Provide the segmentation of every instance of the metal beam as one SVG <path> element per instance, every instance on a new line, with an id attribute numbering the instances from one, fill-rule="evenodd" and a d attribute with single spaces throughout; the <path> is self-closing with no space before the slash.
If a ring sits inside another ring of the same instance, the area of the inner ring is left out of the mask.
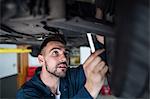
<path id="1" fill-rule="evenodd" d="M 31 52 L 31 49 L 25 49 L 13 48 L 0 48 L 0 54 L 5 53 L 27 53 Z"/>
<path id="2" fill-rule="evenodd" d="M 66 21 L 67 20 L 59 20 L 47 21 L 47 24 L 48 26 L 57 28 L 71 31 L 81 33 L 85 33 L 89 32 L 94 33 L 108 37 L 114 37 L 115 35 L 113 31 L 113 28 L 110 26 L 99 23 L 86 21 L 81 19 L 82 18 L 76 17 L 74 19 Z"/>

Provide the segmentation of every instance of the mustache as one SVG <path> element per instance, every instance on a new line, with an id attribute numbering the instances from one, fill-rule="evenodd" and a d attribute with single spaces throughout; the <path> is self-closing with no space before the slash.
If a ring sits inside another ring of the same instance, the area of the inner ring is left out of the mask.
<path id="1" fill-rule="evenodd" d="M 57 66 L 61 64 L 63 64 L 67 66 L 68 68 L 68 66 L 67 62 L 61 62 L 57 64 Z"/>

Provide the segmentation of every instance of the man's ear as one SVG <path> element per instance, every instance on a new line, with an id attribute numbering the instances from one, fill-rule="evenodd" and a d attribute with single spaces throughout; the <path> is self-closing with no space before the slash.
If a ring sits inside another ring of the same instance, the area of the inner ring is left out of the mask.
<path id="1" fill-rule="evenodd" d="M 41 54 L 39 55 L 38 56 L 38 60 L 41 65 L 43 65 L 44 59 L 44 58 Z"/>

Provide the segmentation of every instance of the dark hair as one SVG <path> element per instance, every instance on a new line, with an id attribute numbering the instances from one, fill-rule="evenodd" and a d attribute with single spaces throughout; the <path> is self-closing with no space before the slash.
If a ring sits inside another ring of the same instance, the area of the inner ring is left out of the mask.
<path id="1" fill-rule="evenodd" d="M 62 43 L 62 44 L 66 45 L 66 42 L 64 36 L 61 34 L 53 34 L 49 35 L 49 36 L 45 38 L 40 47 L 40 52 L 39 50 L 40 54 L 42 50 L 47 44 L 48 43 L 51 41 L 57 41 Z"/>

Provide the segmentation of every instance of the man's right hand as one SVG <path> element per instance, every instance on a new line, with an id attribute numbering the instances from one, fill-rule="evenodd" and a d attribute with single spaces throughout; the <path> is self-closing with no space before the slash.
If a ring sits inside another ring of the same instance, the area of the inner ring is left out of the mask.
<path id="1" fill-rule="evenodd" d="M 102 86 L 104 83 L 105 75 L 108 69 L 107 65 L 106 67 L 104 60 L 103 62 L 102 59 L 97 55 L 99 55 L 105 50 L 103 49 L 99 50 L 98 50 L 94 52 L 94 53 L 90 55 L 83 65 L 84 71 L 86 76 L 86 80 L 85 87 L 93 98 L 96 98 L 98 95 Z"/>

